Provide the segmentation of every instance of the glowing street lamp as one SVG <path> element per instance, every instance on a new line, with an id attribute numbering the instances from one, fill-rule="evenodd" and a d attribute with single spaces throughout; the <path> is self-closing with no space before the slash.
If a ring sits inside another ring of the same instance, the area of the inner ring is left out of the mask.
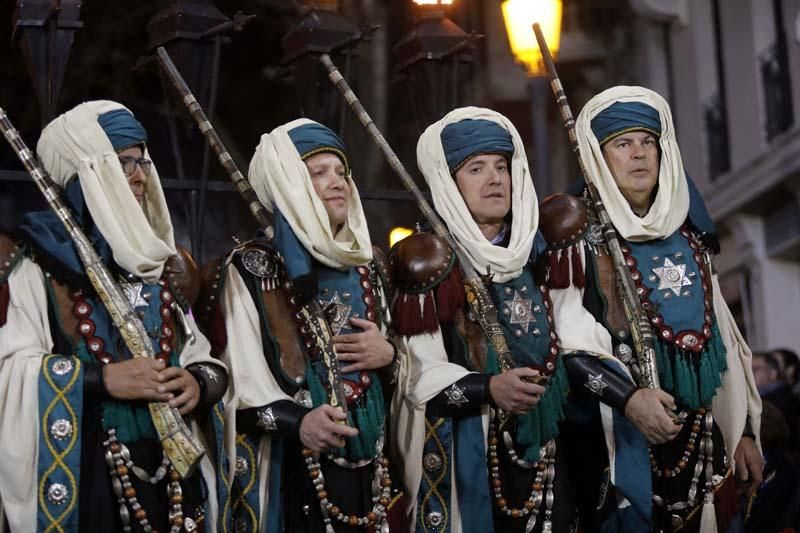
<path id="1" fill-rule="evenodd" d="M 555 58 L 560 44 L 562 9 L 562 0 L 505 0 L 502 4 L 502 11 L 511 49 L 516 61 L 525 67 L 529 80 L 529 87 L 532 111 L 533 148 L 531 152 L 534 156 L 532 173 L 539 197 L 544 197 L 550 193 L 551 182 L 547 136 L 547 111 L 549 103 L 549 83 L 537 41 L 532 28 L 534 22 L 539 22 L 551 53 Z"/>
<path id="2" fill-rule="evenodd" d="M 562 10 L 562 0 L 505 0 L 502 5 L 502 11 L 510 45 L 513 55 L 518 62 L 525 66 L 529 76 L 542 76 L 546 74 L 542 61 L 542 56 L 532 28 L 533 23 L 539 22 L 551 53 L 555 57 L 559 49 L 561 28 Z"/>

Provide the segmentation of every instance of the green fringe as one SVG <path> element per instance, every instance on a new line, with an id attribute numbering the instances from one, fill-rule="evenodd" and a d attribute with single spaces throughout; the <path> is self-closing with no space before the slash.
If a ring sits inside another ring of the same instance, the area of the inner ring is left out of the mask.
<path id="1" fill-rule="evenodd" d="M 150 413 L 145 402 L 121 402 L 112 400 L 103 402 L 102 407 L 103 411 L 102 422 L 104 430 L 115 429 L 117 438 L 126 444 L 146 439 L 159 440 L 152 422 Z M 76 353 L 81 362 L 96 363 L 96 359 L 90 355 L 82 338 L 76 348 Z M 177 354 L 173 351 L 170 358 L 171 365 L 175 366 L 179 365 Z"/>
<path id="2" fill-rule="evenodd" d="M 699 354 L 676 349 L 672 345 L 659 340 L 656 344 L 657 361 L 662 389 L 672 394 L 681 406 L 693 409 L 710 406 L 717 389 L 721 386 L 724 374 L 727 370 L 726 350 L 723 343 L 716 322 L 712 326 L 712 337 Z"/>
<path id="3" fill-rule="evenodd" d="M 722 384 L 723 376 L 728 369 L 727 364 L 727 351 L 722 341 L 716 322 L 712 326 L 712 338 L 705 348 L 706 354 L 701 360 L 699 372 L 700 376 L 700 399 L 703 405 L 710 405 L 716 391 Z"/>
<path id="4" fill-rule="evenodd" d="M 377 453 L 376 446 L 377 440 L 383 432 L 385 420 L 385 404 L 378 376 L 371 373 L 371 386 L 367 388 L 365 395 L 357 402 L 356 407 L 347 412 L 347 424 L 358 429 L 359 434 L 346 440 L 346 446 L 332 451 L 335 455 L 341 457 L 347 457 L 351 460 L 358 461 L 374 457 Z M 308 363 L 306 371 L 306 378 L 313 406 L 316 407 L 328 403 L 329 399 L 318 375 L 313 369 L 312 364 Z"/>
<path id="5" fill-rule="evenodd" d="M 317 407 L 324 404 L 328 403 L 328 396 L 317 373 L 314 371 L 312 363 L 308 362 L 306 369 L 306 381 L 311 398 L 313 407 Z"/>
<path id="6" fill-rule="evenodd" d="M 569 384 L 561 357 L 557 357 L 555 370 L 551 376 L 545 392 L 537 406 L 526 414 L 518 417 L 516 437 L 516 442 L 526 449 L 524 456 L 526 461 L 533 462 L 538 460 L 540 447 L 558 434 L 558 424 L 564 417 L 563 408 L 568 394 Z M 487 357 L 484 372 L 493 375 L 499 374 L 500 370 L 497 354 L 493 347 L 487 343 Z"/>
<path id="7" fill-rule="evenodd" d="M 563 408 L 568 394 L 568 382 L 563 364 L 559 356 L 556 360 L 556 369 L 551 377 L 546 390 L 537 406 L 526 414 L 518 417 L 516 442 L 525 449 L 524 457 L 526 461 L 533 462 L 538 460 L 540 447 L 558 435 L 559 428 L 558 424 L 564 417 Z"/>
<path id="8" fill-rule="evenodd" d="M 487 342 L 487 353 L 484 372 L 491 375 L 496 375 L 500 373 L 499 363 L 499 359 L 497 354 L 491 343 Z"/>
<path id="9" fill-rule="evenodd" d="M 376 443 L 383 431 L 385 412 L 383 394 L 379 383 L 375 383 L 367 389 L 364 399 L 359 400 L 359 405 L 355 410 L 355 426 L 360 430 L 358 435 L 348 439 L 348 454 L 351 459 L 357 461 L 374 457 L 377 453 Z M 352 418 L 349 412 L 347 417 Z"/>

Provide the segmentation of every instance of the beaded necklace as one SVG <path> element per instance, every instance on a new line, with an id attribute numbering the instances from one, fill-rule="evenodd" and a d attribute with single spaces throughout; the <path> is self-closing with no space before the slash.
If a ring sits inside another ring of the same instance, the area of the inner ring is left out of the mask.
<path id="1" fill-rule="evenodd" d="M 119 511 L 124 531 L 131 532 L 131 514 L 145 532 L 153 532 L 147 513 L 138 501 L 136 490 L 130 482 L 130 472 L 143 481 L 154 485 L 159 482 L 169 473 L 170 479 L 167 490 L 170 501 L 169 520 L 171 533 L 180 533 L 182 526 L 188 531 L 197 530 L 197 523 L 189 517 L 184 517 L 182 506 L 183 498 L 179 475 L 165 455 L 161 465 L 152 476 L 132 461 L 130 451 L 126 445 L 118 439 L 115 428 L 107 431 L 108 439 L 102 443 L 106 448 L 106 460 L 112 482 L 112 487 L 120 505 Z M 77 328 L 89 352 L 96 360 L 105 365 L 113 363 L 114 359 L 106 349 L 105 342 L 101 337 L 95 336 L 97 326 L 91 317 L 93 309 L 82 290 L 69 291 L 69 296 L 73 303 L 72 313 L 79 319 Z M 161 323 L 157 330 L 148 333 L 151 338 L 158 339 L 158 352 L 155 358 L 169 365 L 170 356 L 174 348 L 175 336 L 173 321 L 173 308 L 177 303 L 169 288 L 169 281 L 160 279 L 157 284 L 162 288 L 159 292 L 160 303 L 159 312 Z M 143 295 L 142 299 L 149 303 L 149 295 Z"/>

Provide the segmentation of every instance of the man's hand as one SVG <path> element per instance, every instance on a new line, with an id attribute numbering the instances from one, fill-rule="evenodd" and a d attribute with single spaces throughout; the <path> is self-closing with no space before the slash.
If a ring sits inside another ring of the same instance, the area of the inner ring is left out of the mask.
<path id="1" fill-rule="evenodd" d="M 346 361 L 351 363 L 340 369 L 342 373 L 381 368 L 391 364 L 394 354 L 394 348 L 385 338 L 375 323 L 365 319 L 351 318 L 349 323 L 355 328 L 363 329 L 363 332 L 336 336 L 332 339 L 339 361 Z"/>
<path id="2" fill-rule="evenodd" d="M 763 477 L 764 461 L 755 444 L 754 440 L 749 436 L 742 436 L 737 446 L 734 454 L 734 458 L 737 478 L 743 482 L 750 481 L 748 491 L 749 494 L 758 489 L 763 481 Z"/>
<path id="3" fill-rule="evenodd" d="M 170 396 L 176 396 L 169 400 L 170 407 L 177 408 L 182 416 L 191 412 L 197 405 L 200 399 L 201 389 L 194 376 L 184 368 L 170 367 L 161 371 L 158 375 L 158 380 L 160 384 L 158 388 L 158 393 L 170 393 Z"/>
<path id="4" fill-rule="evenodd" d="M 111 397 L 120 400 L 168 401 L 173 398 L 172 394 L 158 390 L 161 383 L 158 378 L 159 374 L 165 368 L 165 363 L 161 360 L 150 358 L 135 358 L 122 362 L 103 365 L 103 378 L 105 387 Z"/>
<path id="5" fill-rule="evenodd" d="M 495 404 L 505 411 L 520 415 L 524 414 L 537 405 L 545 390 L 544 386 L 524 382 L 522 378 L 539 376 L 539 372 L 527 367 L 519 367 L 491 377 L 489 384 L 490 392 Z"/>
<path id="6" fill-rule="evenodd" d="M 359 430 L 338 422 L 346 420 L 347 416 L 340 408 L 325 404 L 318 407 L 308 413 L 303 417 L 299 430 L 299 438 L 304 446 L 316 452 L 320 452 L 328 448 L 339 448 L 345 445 L 344 437 L 352 437 L 358 435 Z"/>
<path id="7" fill-rule="evenodd" d="M 662 390 L 656 389 L 638 389 L 631 397 L 626 404 L 624 414 L 639 430 L 651 444 L 662 444 L 671 440 L 679 433 L 682 426 L 675 424 L 667 413 L 666 409 L 674 411 L 676 407 L 673 397 Z"/>

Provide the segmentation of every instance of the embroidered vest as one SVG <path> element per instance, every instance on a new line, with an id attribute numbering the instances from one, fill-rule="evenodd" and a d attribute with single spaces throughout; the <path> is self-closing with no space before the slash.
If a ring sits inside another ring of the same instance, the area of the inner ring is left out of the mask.
<path id="1" fill-rule="evenodd" d="M 662 388 L 676 396 L 678 403 L 691 409 L 709 406 L 727 368 L 726 353 L 714 316 L 710 263 L 697 237 L 685 226 L 668 238 L 643 242 L 626 242 L 622 249 L 638 292 L 658 339 L 656 343 L 657 361 Z"/>

